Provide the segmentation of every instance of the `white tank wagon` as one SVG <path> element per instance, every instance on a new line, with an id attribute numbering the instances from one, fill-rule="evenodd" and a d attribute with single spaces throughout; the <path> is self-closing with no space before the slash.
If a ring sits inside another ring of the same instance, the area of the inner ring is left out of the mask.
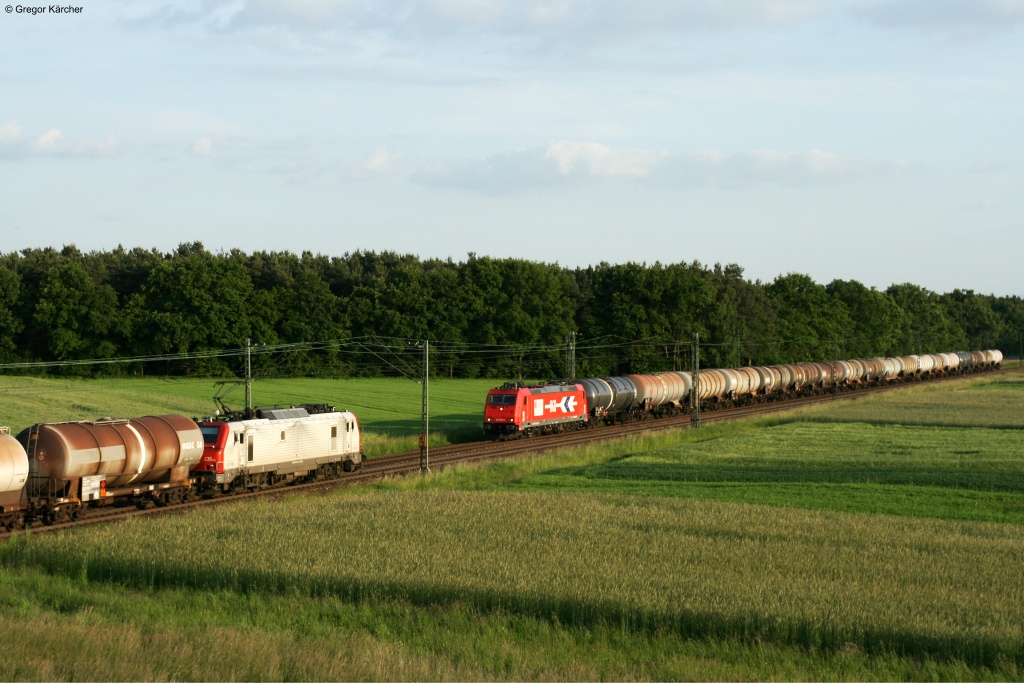
<path id="1" fill-rule="evenodd" d="M 13 529 L 21 526 L 26 502 L 24 495 L 24 489 L 28 474 L 28 458 L 22 445 L 10 435 L 8 427 L 0 427 L 0 528 Z"/>
<path id="2" fill-rule="evenodd" d="M 324 404 L 306 404 L 298 407 L 256 409 L 254 419 L 209 419 L 199 422 L 205 444 L 202 460 L 193 471 L 207 491 L 255 490 L 286 483 L 332 478 L 361 467 L 363 462 L 361 433 L 356 415 L 348 411 L 338 411 Z"/>

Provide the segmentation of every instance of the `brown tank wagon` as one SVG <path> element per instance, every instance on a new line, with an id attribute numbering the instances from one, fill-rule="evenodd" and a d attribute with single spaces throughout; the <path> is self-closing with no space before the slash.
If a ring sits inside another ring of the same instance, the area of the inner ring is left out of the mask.
<path id="1" fill-rule="evenodd" d="M 204 443 L 202 433 L 194 421 L 184 415 L 170 414 L 137 418 L 36 424 L 21 432 L 17 438 L 28 454 L 29 472 L 26 488 L 28 497 L 45 521 L 55 521 L 78 514 L 84 506 L 108 505 L 128 499 L 138 506 L 179 502 L 192 494 L 189 473 L 202 457 Z"/>

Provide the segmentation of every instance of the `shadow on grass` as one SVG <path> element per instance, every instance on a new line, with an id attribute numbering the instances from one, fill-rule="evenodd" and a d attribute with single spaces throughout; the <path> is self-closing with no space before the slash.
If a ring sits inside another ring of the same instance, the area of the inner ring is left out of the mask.
<path id="1" fill-rule="evenodd" d="M 791 484 L 796 483 L 821 484 L 862 484 L 927 486 L 966 489 L 990 492 L 1024 492 L 1024 473 L 1017 472 L 918 467 L 912 467 L 896 464 L 878 467 L 822 465 L 806 465 L 791 467 L 778 463 L 757 464 L 746 462 L 730 465 L 695 465 L 664 463 L 645 463 L 624 459 L 591 466 L 546 470 L 545 475 L 578 477 L 591 480 L 608 480 L 642 482 L 735 483 Z"/>
<path id="2" fill-rule="evenodd" d="M 851 418 L 811 415 L 802 415 L 787 422 L 797 422 L 827 424 L 845 424 L 854 425 L 859 424 L 875 426 L 891 427 L 895 425 L 910 427 L 919 427 L 957 431 L 962 431 L 966 429 L 982 429 L 1020 431 L 1024 428 L 1019 424 L 952 424 L 948 421 L 931 421 L 924 419 L 918 419 L 902 414 L 891 419 L 877 418 Z"/>
<path id="3" fill-rule="evenodd" d="M 312 597 L 330 596 L 359 603 L 398 599 L 419 606 L 468 605 L 484 613 L 519 614 L 579 627 L 616 626 L 630 631 L 660 633 L 670 630 L 686 638 L 737 640 L 754 644 L 770 642 L 832 652 L 849 650 L 852 644 L 869 654 L 926 657 L 960 660 L 970 665 L 999 668 L 1024 666 L 1024 644 L 1012 639 L 977 635 L 937 635 L 906 628 L 853 625 L 814 618 L 786 617 L 750 612 L 738 615 L 684 609 L 660 610 L 606 600 L 583 600 L 508 591 L 438 586 L 424 583 L 350 578 L 298 578 L 286 573 L 261 571 L 240 567 L 221 573 L 159 557 L 142 567 L 113 557 L 102 560 L 51 556 L 26 561 L 7 551 L 0 561 L 9 566 L 38 565 L 48 572 L 86 581 L 101 581 L 147 591 L 164 588 L 227 591 L 239 594 L 304 594 Z"/>

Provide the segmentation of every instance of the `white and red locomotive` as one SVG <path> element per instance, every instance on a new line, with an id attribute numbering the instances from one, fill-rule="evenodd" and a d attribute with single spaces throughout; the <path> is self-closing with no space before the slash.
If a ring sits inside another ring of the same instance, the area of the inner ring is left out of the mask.
<path id="1" fill-rule="evenodd" d="M 325 404 L 305 404 L 288 408 L 268 408 L 253 410 L 250 415 L 232 414 L 199 422 L 205 443 L 202 457 L 192 472 L 204 489 L 226 492 L 248 489 L 258 489 L 305 479 L 330 478 L 361 467 L 363 460 L 361 433 L 356 415 L 348 411 L 339 411 Z"/>
<path id="2" fill-rule="evenodd" d="M 512 381 L 492 390 L 488 394 L 485 410 L 484 433 L 493 436 L 528 435 L 553 433 L 587 427 L 589 411 L 586 394 L 581 384 L 567 383 L 557 383 L 530 385 Z"/>

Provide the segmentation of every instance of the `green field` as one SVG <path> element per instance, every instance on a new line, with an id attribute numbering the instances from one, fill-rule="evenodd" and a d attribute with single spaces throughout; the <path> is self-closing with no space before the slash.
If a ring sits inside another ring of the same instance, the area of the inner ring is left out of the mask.
<path id="1" fill-rule="evenodd" d="M 382 482 L 374 486 L 250 503 L 50 535 L 25 535 L 0 547 L 0 622 L 9 633 L 0 674 L 5 680 L 273 680 L 290 679 L 427 680 L 703 680 L 798 679 L 853 680 L 1021 680 L 1024 671 L 1024 376 L 1014 375 L 911 390 L 761 420 L 630 439 L 608 445 Z M 474 386 L 453 387 L 448 410 L 476 421 Z M 418 429 L 418 387 L 409 381 L 413 416 L 392 423 L 393 429 Z M 392 407 L 366 404 L 362 423 L 370 431 L 373 414 L 384 424 Z"/>

